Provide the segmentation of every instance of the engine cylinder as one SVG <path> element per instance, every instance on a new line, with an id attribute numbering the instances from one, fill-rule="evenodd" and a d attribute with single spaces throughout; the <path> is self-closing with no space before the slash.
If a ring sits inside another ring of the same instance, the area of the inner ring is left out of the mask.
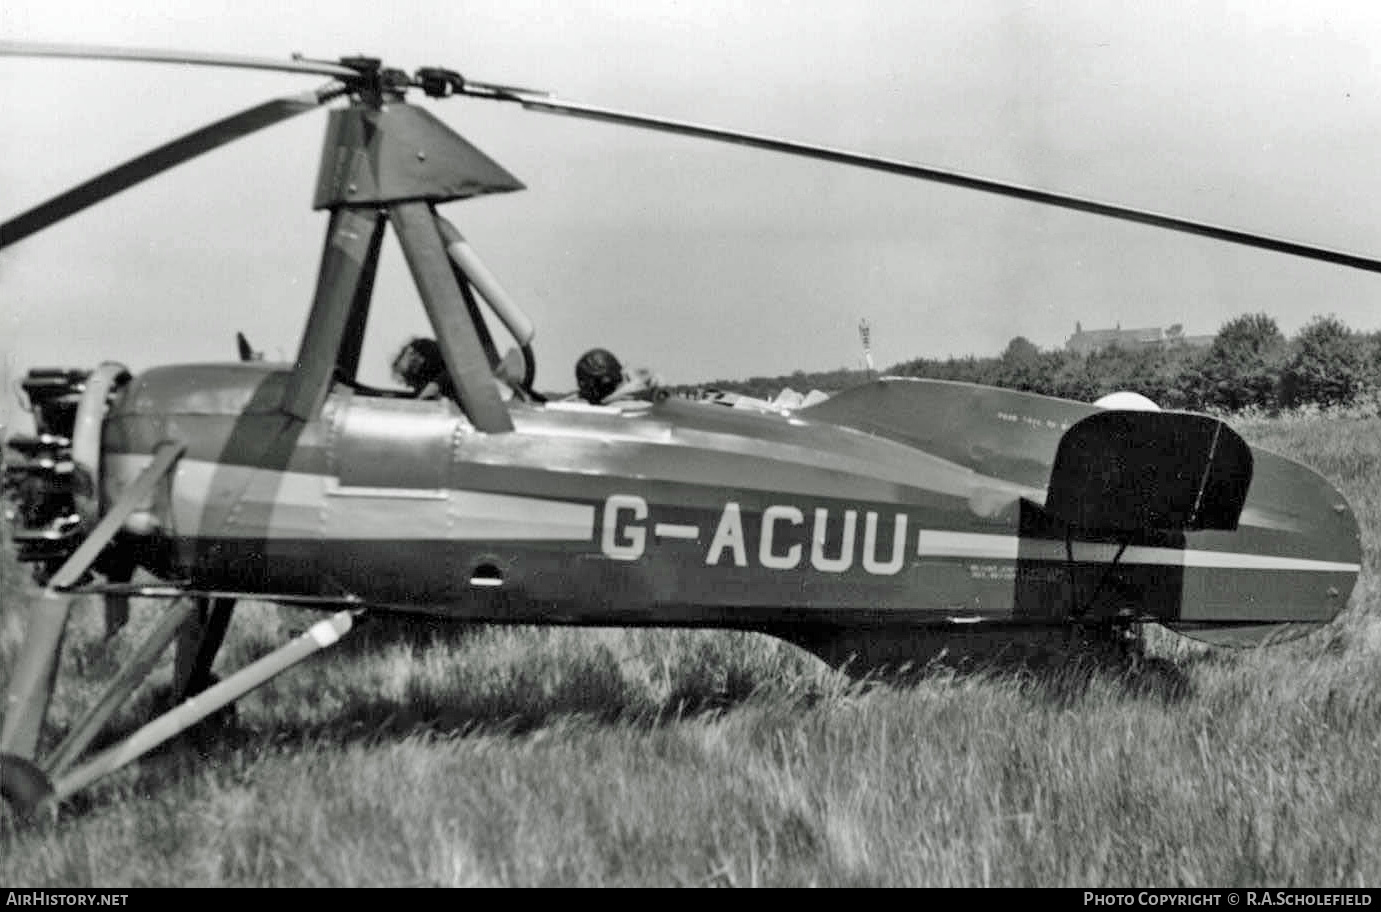
<path id="1" fill-rule="evenodd" d="M 105 366 L 94 374 L 80 369 L 32 368 L 21 382 L 33 417 L 35 434 L 10 436 L 4 443 L 0 481 L 6 503 L 5 518 L 12 526 L 12 537 L 18 560 L 36 563 L 35 575 L 41 580 L 52 573 L 76 549 L 83 535 L 94 522 L 100 479 L 92 476 L 94 467 L 83 466 L 74 456 L 74 434 L 82 413 L 101 412 L 88 420 L 87 436 L 95 435 L 94 445 L 99 449 L 99 423 L 110 398 L 118 393 L 128 379 L 128 372 Z M 102 401 L 84 403 L 95 396 Z"/>

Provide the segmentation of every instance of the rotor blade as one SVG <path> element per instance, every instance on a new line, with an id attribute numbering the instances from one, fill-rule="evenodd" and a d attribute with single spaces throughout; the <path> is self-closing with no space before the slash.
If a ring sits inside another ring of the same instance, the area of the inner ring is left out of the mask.
<path id="1" fill-rule="evenodd" d="M 154 49 L 129 48 L 95 45 L 75 45 L 44 43 L 0 42 L 0 56 L 45 57 L 116 60 L 141 62 L 171 63 L 280 71 L 292 73 L 312 74 L 348 79 L 359 78 L 359 72 L 348 67 L 327 62 L 296 59 L 287 61 L 269 58 Z"/>
<path id="2" fill-rule="evenodd" d="M 56 222 L 175 166 L 239 138 L 316 107 L 345 92 L 344 86 L 333 83 L 315 91 L 271 100 L 200 128 L 120 165 L 0 225 L 0 248 L 7 247 Z"/>
<path id="3" fill-rule="evenodd" d="M 893 159 L 882 158 L 844 150 L 592 106 L 552 98 L 530 97 L 515 93 L 500 98 L 520 103 L 527 110 L 560 114 L 743 145 L 876 170 L 1172 230 L 1380 273 L 1381 260 L 1233 229 L 949 171 Z"/>

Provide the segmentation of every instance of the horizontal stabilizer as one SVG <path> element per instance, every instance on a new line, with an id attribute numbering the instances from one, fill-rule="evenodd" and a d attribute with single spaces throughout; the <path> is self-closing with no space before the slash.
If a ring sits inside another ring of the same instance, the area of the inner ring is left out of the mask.
<path id="1" fill-rule="evenodd" d="M 1062 522 L 1086 532 L 1121 533 L 1155 530 L 1236 530 L 1252 476 L 1253 458 L 1249 446 L 1225 424 L 1208 416 L 1173 412 L 1107 411 L 1091 415 L 1071 427 L 1060 440 L 1047 491 L 1046 511 Z"/>
<path id="2" fill-rule="evenodd" d="M 1247 623 L 1212 625 L 1188 623 L 1168 623 L 1164 625 L 1177 633 L 1215 646 L 1233 648 L 1252 648 L 1260 646 L 1274 645 L 1303 637 L 1323 627 L 1326 622 L 1286 622 L 1262 624 Z"/>

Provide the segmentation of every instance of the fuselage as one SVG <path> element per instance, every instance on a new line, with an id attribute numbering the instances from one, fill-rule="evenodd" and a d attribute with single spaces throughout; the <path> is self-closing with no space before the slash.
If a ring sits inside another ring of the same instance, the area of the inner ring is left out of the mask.
<path id="1" fill-rule="evenodd" d="M 479 434 L 452 401 L 378 397 L 337 384 L 317 417 L 304 422 L 279 411 L 286 367 L 237 364 L 161 368 L 137 377 L 105 421 L 103 478 L 109 499 L 138 474 L 161 439 L 188 444 L 165 493 L 150 508 L 149 562 L 159 573 L 208 589 L 349 599 L 373 605 L 481 620 L 765 627 L 805 620 L 847 624 L 920 624 L 994 620 L 1057 621 L 1083 609 L 1193 621 L 1280 621 L 1333 616 L 1345 600 L 1357 571 L 1356 525 L 1337 493 L 1311 471 L 1263 453 L 1238 530 L 1147 536 L 1128 546 L 1058 534 L 1038 517 L 1056 443 L 1093 406 L 959 384 L 893 382 L 862 393 L 854 411 L 844 396 L 822 412 L 762 413 L 674 399 L 622 407 L 512 403 L 512 433 Z"/>

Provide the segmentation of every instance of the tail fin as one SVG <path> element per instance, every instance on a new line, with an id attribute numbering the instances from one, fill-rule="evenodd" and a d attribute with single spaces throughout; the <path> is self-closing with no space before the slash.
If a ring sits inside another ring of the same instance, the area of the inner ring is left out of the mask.
<path id="1" fill-rule="evenodd" d="M 1148 530 L 1185 531 L 1236 530 L 1252 477 L 1253 459 L 1250 448 L 1229 426 L 1209 416 L 1175 412 L 1107 411 L 1085 417 L 1064 434 L 1057 449 L 1047 493 L 1046 510 L 1061 522 L 1085 533 L 1135 533 Z"/>

